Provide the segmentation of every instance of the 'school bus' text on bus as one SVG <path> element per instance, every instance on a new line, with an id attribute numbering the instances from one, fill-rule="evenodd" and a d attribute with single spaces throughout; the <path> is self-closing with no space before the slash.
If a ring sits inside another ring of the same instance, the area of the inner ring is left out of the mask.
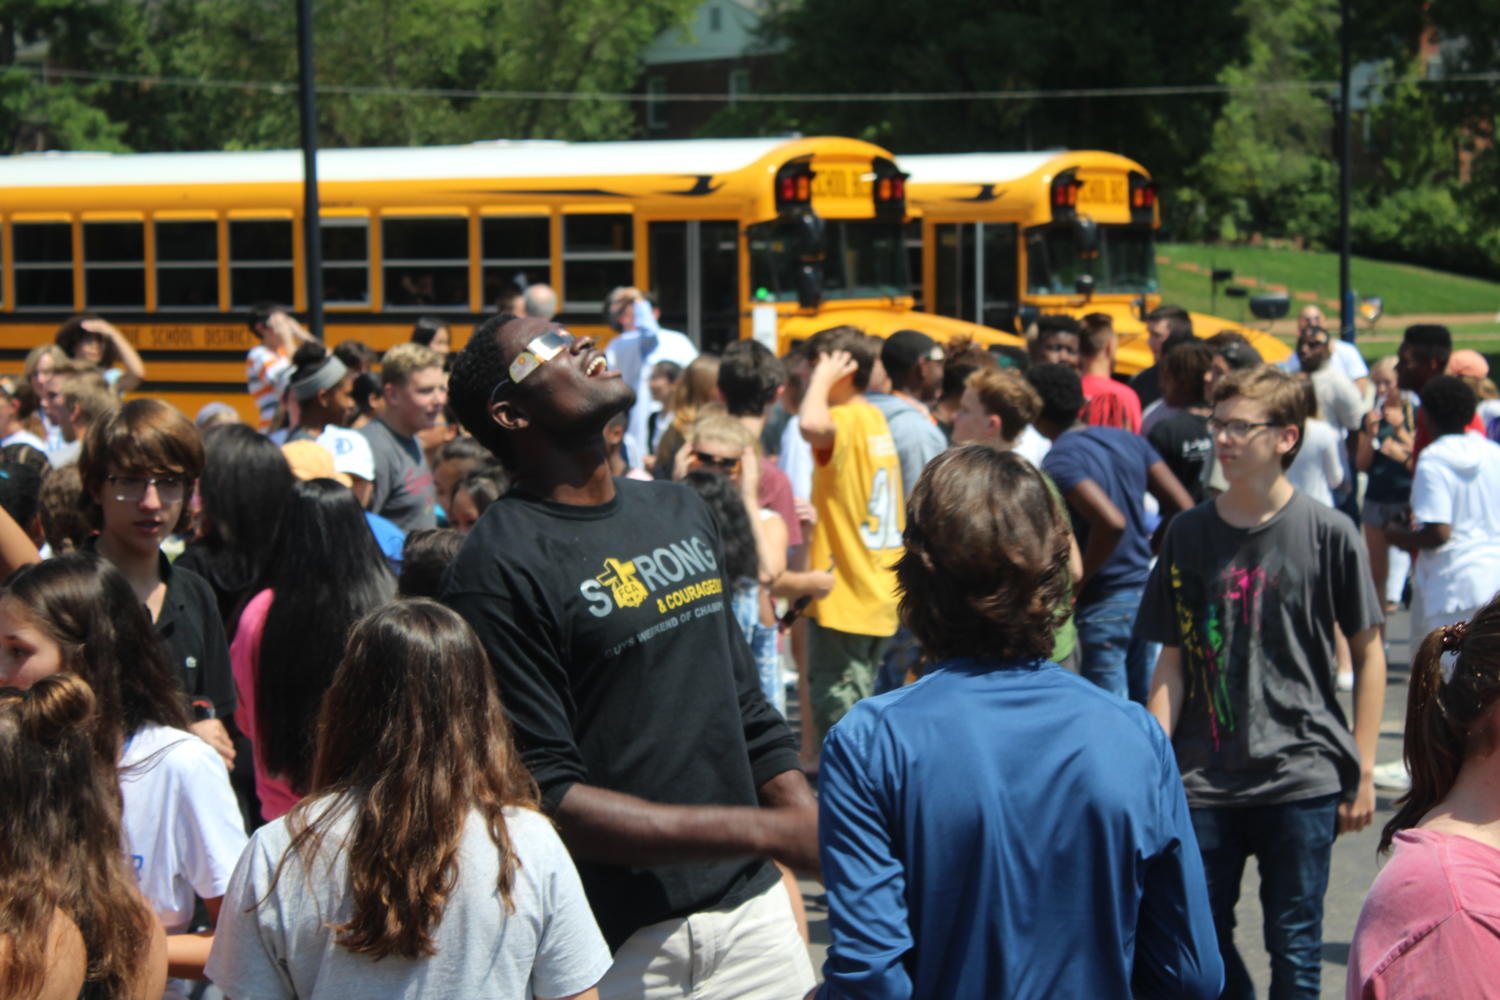
<path id="1" fill-rule="evenodd" d="M 406 339 L 416 317 L 429 313 L 450 322 L 458 347 L 506 289 L 543 281 L 561 295 L 561 324 L 605 336 L 601 305 L 611 287 L 630 284 L 655 293 L 664 326 L 682 330 L 709 350 L 752 332 L 754 306 L 775 308 L 778 344 L 845 322 L 879 335 L 914 327 L 944 342 L 966 336 L 986 344 L 1019 343 L 1015 336 L 959 319 L 913 311 L 905 245 L 904 176 L 882 148 L 847 138 L 803 138 L 601 143 L 502 141 L 451 147 L 325 151 L 319 154 L 320 225 L 326 341 L 360 339 L 381 350 Z M 142 353 L 149 379 L 139 391 L 167 397 L 189 412 L 211 399 L 233 399 L 248 418 L 254 413 L 245 392 L 244 353 L 256 342 L 244 321 L 250 305 L 267 300 L 305 310 L 301 157 L 294 151 L 156 154 L 43 153 L 0 159 L 0 362 L 11 371 L 70 314 L 95 311 L 112 320 Z"/>
<path id="2" fill-rule="evenodd" d="M 1142 315 L 1160 304 L 1153 230 L 1160 224 L 1155 185 L 1141 165 L 1125 157 L 1097 150 L 902 156 L 899 162 L 908 173 L 908 206 L 921 217 L 909 225 L 921 235 L 914 242 L 914 299 L 927 310 L 1004 329 L 1023 329 L 1041 313 L 1108 313 L 1121 339 L 1116 371 L 1129 375 L 1152 364 Z M 1269 363 L 1288 357 L 1288 347 L 1270 335 L 1232 321 L 1192 313 L 1194 332 L 1204 338 L 1229 328 L 1245 335 Z"/>

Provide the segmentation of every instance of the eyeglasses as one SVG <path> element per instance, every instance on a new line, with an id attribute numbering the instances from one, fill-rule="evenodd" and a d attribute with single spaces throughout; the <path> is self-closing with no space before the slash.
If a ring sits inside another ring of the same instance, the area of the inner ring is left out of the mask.
<path id="1" fill-rule="evenodd" d="M 569 348 L 575 340 L 574 336 L 561 329 L 551 329 L 537 336 L 517 355 L 508 368 L 508 377 L 500 379 L 493 388 L 489 398 L 491 406 L 495 402 L 497 394 L 503 389 L 518 384 L 523 381 L 544 364 Z"/>
<path id="2" fill-rule="evenodd" d="M 740 458 L 718 456 L 694 450 L 693 455 L 699 463 L 729 472 L 736 470 L 740 463 Z"/>
<path id="3" fill-rule="evenodd" d="M 143 500 L 149 487 L 155 487 L 159 501 L 164 504 L 170 504 L 182 501 L 185 495 L 186 480 L 178 477 L 151 478 L 128 476 L 105 476 L 106 480 L 114 486 L 113 495 L 116 500 L 122 502 L 138 503 Z"/>
<path id="4" fill-rule="evenodd" d="M 1304 337 L 1299 342 L 1300 346 L 1304 346 L 1314 348 L 1325 347 L 1330 344 L 1330 339 L 1326 337 Z"/>
<path id="5" fill-rule="evenodd" d="M 1211 435 L 1216 437 L 1222 434 L 1230 441 L 1241 442 L 1249 438 L 1255 430 L 1268 427 L 1283 426 L 1276 421 L 1252 422 L 1240 420 L 1223 421 L 1216 418 L 1208 418 L 1207 427 Z"/>

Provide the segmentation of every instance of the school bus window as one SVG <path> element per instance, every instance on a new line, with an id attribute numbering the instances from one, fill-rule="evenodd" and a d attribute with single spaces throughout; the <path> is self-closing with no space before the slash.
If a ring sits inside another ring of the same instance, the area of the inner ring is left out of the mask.
<path id="1" fill-rule="evenodd" d="M 157 307 L 161 309 L 215 309 L 218 304 L 217 223 L 212 220 L 155 221 L 156 255 Z"/>
<path id="2" fill-rule="evenodd" d="M 823 235 L 822 295 L 827 299 L 903 296 L 911 292 L 903 225 L 895 222 L 826 220 Z M 752 257 L 752 288 L 766 288 L 776 300 L 791 301 L 797 298 L 796 277 L 801 265 L 801 256 L 814 248 L 802 247 L 802 224 L 792 220 L 778 220 L 749 226 L 748 233 Z"/>
<path id="3" fill-rule="evenodd" d="M 229 220 L 231 302 L 234 307 L 246 307 L 262 301 L 289 303 L 294 299 L 292 222 L 283 220 Z"/>
<path id="4" fill-rule="evenodd" d="M 551 282 L 550 267 L 550 220 L 547 216 L 535 217 L 484 217 L 481 222 L 483 302 L 494 304 L 509 285 L 521 289 L 530 284 Z"/>
<path id="5" fill-rule="evenodd" d="M 846 221 L 830 223 L 827 228 L 828 251 L 824 269 L 824 295 L 828 298 L 857 298 L 877 296 L 901 296 L 909 293 L 910 288 L 904 232 L 901 223 Z"/>
<path id="6" fill-rule="evenodd" d="M 631 216 L 627 214 L 567 215 L 563 221 L 563 241 L 564 295 L 568 309 L 602 308 L 604 299 L 614 287 L 633 284 L 634 268 L 633 229 Z"/>
<path id="7" fill-rule="evenodd" d="M 119 307 L 143 308 L 145 304 L 145 275 L 144 224 L 139 222 L 84 222 L 85 305 L 89 308 Z"/>
<path id="8" fill-rule="evenodd" d="M 468 220 L 464 218 L 403 218 L 382 220 L 383 258 L 385 305 L 393 308 L 466 307 L 469 301 L 468 280 Z"/>
<path id="9" fill-rule="evenodd" d="M 320 224 L 323 290 L 324 301 L 331 305 L 369 305 L 368 221 L 364 219 L 323 219 Z"/>
<path id="10" fill-rule="evenodd" d="M 1077 227 L 1067 223 L 1028 229 L 1026 238 L 1028 265 L 1028 291 L 1032 294 L 1074 294 L 1077 277 L 1089 273 L 1095 280 L 1095 293 L 1153 293 L 1157 291 L 1153 237 L 1149 226 L 1121 224 L 1098 225 L 1096 234 L 1097 253 L 1089 253 Z"/>
<path id="11" fill-rule="evenodd" d="M 908 293 L 913 297 L 915 308 L 923 310 L 923 262 L 922 221 L 914 219 L 904 225 L 904 239 L 908 261 L 907 265 L 910 284 Z"/>
<path id="12" fill-rule="evenodd" d="M 15 303 L 18 308 L 73 308 L 73 255 L 71 225 L 65 222 L 28 223 L 18 222 L 12 225 L 13 266 L 15 274 Z"/>

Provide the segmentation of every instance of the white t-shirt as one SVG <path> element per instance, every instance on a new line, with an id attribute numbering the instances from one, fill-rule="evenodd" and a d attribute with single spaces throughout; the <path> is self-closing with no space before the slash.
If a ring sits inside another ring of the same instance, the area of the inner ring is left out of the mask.
<path id="1" fill-rule="evenodd" d="M 514 998 L 570 996 L 594 986 L 611 966 L 611 955 L 593 917 L 570 856 L 546 817 L 528 810 L 507 809 L 507 830 L 519 862 L 512 890 L 513 911 L 507 911 L 497 889 L 499 855 L 478 812 L 471 813 L 463 829 L 457 859 L 458 877 L 433 936 L 436 955 L 416 961 L 390 955 L 377 962 L 337 945 L 329 925 L 347 921 L 353 913 L 345 846 L 353 818 L 348 810 L 334 822 L 310 871 L 293 852 L 285 816 L 256 831 L 226 895 L 207 972 L 224 993 L 239 1000 L 358 998 Z M 271 881 L 285 857 L 287 861 L 272 891 Z"/>
<path id="2" fill-rule="evenodd" d="M 194 910 L 194 893 L 204 898 L 221 897 L 247 840 L 242 819 L 223 759 L 213 748 L 194 734 L 148 722 L 127 740 L 120 766 L 124 835 L 142 891 L 169 935 L 187 930 Z"/>
<path id="3" fill-rule="evenodd" d="M 29 445 L 45 453 L 49 449 L 46 441 L 26 430 L 20 429 L 0 440 L 0 448 L 19 443 Z"/>
<path id="4" fill-rule="evenodd" d="M 1034 426 L 1027 424 L 1017 437 L 1012 449 L 1016 453 L 1024 457 L 1037 468 L 1041 468 L 1042 462 L 1052 446 L 1052 441 L 1036 430 Z"/>
<path id="5" fill-rule="evenodd" d="M 169 935 L 189 930 L 197 895 L 207 899 L 223 896 L 247 839 L 226 766 L 217 751 L 194 734 L 148 722 L 128 738 L 120 760 L 120 783 L 123 801 L 122 822 L 124 838 L 142 893 Z M 164 996 L 168 1000 L 187 996 L 183 981 L 169 978 Z"/>
<path id="6" fill-rule="evenodd" d="M 1337 338 L 1333 338 L 1332 345 L 1331 364 L 1353 383 L 1370 376 L 1368 366 L 1357 346 Z M 1288 372 L 1295 374 L 1301 371 L 1300 359 L 1294 350 L 1288 358 L 1280 364 Z"/>
<path id="7" fill-rule="evenodd" d="M 1335 428 L 1345 432 L 1358 430 L 1362 425 L 1366 410 L 1361 395 L 1351 380 L 1346 377 L 1333 365 L 1327 365 L 1310 376 L 1323 419 Z"/>
<path id="8" fill-rule="evenodd" d="M 623 332 L 610 341 L 605 350 L 607 363 L 611 369 L 620 371 L 624 380 L 636 390 L 636 401 L 630 412 L 624 443 L 628 462 L 632 468 L 640 468 L 647 453 L 647 425 L 649 416 L 663 409 L 650 395 L 648 383 L 655 364 L 667 360 L 685 368 L 699 355 L 698 349 L 686 335 L 676 331 L 655 328 Z"/>
<path id="9" fill-rule="evenodd" d="M 794 497 L 810 500 L 814 460 L 811 445 L 801 436 L 799 416 L 793 415 L 787 422 L 783 432 L 778 463 L 790 481 Z"/>
<path id="10" fill-rule="evenodd" d="M 1500 446 L 1474 433 L 1443 435 L 1424 448 L 1417 460 L 1411 495 L 1414 524 L 1450 524 L 1450 541 L 1439 547 L 1420 550 L 1416 568 L 1416 584 L 1420 590 L 1424 615 L 1436 615 L 1475 608 L 1489 601 L 1500 588 Z"/>
<path id="11" fill-rule="evenodd" d="M 1286 473 L 1287 479 L 1311 498 L 1329 507 L 1334 507 L 1334 492 L 1344 483 L 1344 467 L 1339 453 L 1342 449 L 1341 435 L 1325 421 L 1310 417 L 1306 421 L 1302 446 Z"/>

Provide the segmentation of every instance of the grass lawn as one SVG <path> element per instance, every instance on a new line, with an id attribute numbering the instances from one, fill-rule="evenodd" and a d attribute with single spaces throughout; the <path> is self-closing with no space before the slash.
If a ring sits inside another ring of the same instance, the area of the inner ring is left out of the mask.
<path id="1" fill-rule="evenodd" d="M 1500 371 L 1500 324 L 1470 324 L 1449 326 L 1453 336 L 1455 349 L 1470 348 L 1488 356 L 1493 370 Z M 1379 324 L 1374 331 L 1369 331 L 1361 323 L 1358 344 L 1366 360 L 1371 362 L 1383 356 L 1395 354 L 1399 346 L 1402 332 L 1400 325 Z M 1295 337 L 1279 336 L 1289 347 L 1295 344 Z"/>
<path id="2" fill-rule="evenodd" d="M 1331 252 L 1171 243 L 1158 244 L 1158 254 L 1168 257 L 1172 263 L 1157 264 L 1163 302 L 1179 303 L 1194 311 L 1211 312 L 1208 271 L 1213 267 L 1233 269 L 1236 281 L 1244 277 L 1258 280 L 1260 287 L 1283 284 L 1293 296 L 1292 313 L 1299 309 L 1296 292 L 1315 292 L 1325 309 L 1338 300 L 1338 255 Z M 1382 296 L 1385 313 L 1392 316 L 1431 313 L 1500 313 L 1500 283 L 1465 277 L 1413 266 L 1354 257 L 1351 262 L 1351 278 L 1357 296 Z M 1249 318 L 1243 299 L 1226 299 L 1220 287 L 1216 314 L 1231 319 Z M 1179 263 L 1197 264 L 1203 273 L 1193 273 L 1175 266 Z"/>

